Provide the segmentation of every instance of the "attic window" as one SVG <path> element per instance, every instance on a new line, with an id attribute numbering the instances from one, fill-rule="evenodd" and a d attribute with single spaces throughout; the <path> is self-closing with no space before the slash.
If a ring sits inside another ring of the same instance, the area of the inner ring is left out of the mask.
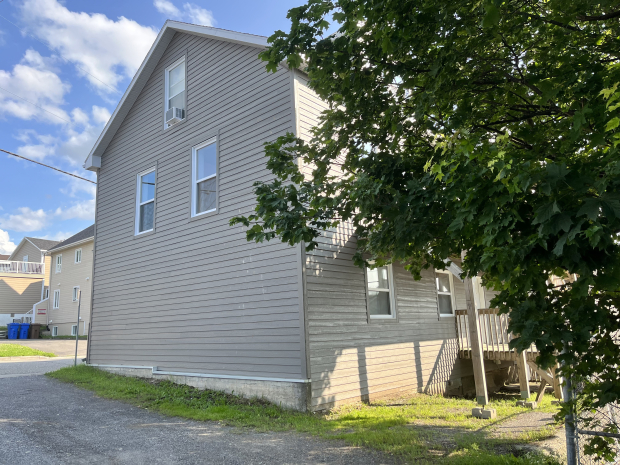
<path id="1" fill-rule="evenodd" d="M 165 128 L 169 127 L 185 119 L 186 105 L 186 76 L 185 57 L 183 57 L 165 70 Z"/>

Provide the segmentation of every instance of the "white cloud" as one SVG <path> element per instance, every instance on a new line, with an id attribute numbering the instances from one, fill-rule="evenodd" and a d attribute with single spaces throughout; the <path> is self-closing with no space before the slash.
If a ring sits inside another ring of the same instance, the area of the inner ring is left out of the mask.
<path id="1" fill-rule="evenodd" d="M 41 239 L 53 240 L 60 241 L 67 239 L 77 233 L 75 232 L 64 232 L 60 231 L 52 234 L 48 234 L 41 236 L 37 236 Z"/>
<path id="2" fill-rule="evenodd" d="M 71 206 L 65 209 L 59 207 L 55 212 L 55 216 L 62 220 L 76 219 L 87 220 L 94 220 L 95 208 L 95 198 L 75 203 Z"/>
<path id="3" fill-rule="evenodd" d="M 93 146 L 106 122 L 110 116 L 110 112 L 104 107 L 92 106 L 91 117 L 81 109 L 75 108 L 71 113 L 73 125 L 66 125 L 58 136 L 39 134 L 33 130 L 21 131 L 17 137 L 24 145 L 17 148 L 17 153 L 39 161 L 52 156 L 57 156 L 75 166 L 81 166 Z M 84 177 L 84 172 L 76 173 Z"/>
<path id="4" fill-rule="evenodd" d="M 2 236 L 1 231 L 4 229 L 19 232 L 30 232 L 43 230 L 52 224 L 61 221 L 76 219 L 83 220 L 94 221 L 95 207 L 95 199 L 93 195 L 93 198 L 76 201 L 66 207 L 59 207 L 54 211 L 47 212 L 42 209 L 37 210 L 33 210 L 28 207 L 21 207 L 17 209 L 17 213 L 0 217 L 0 248 L 2 244 Z"/>
<path id="5" fill-rule="evenodd" d="M 40 230 L 47 226 L 49 222 L 49 215 L 42 209 L 36 210 L 32 210 L 28 207 L 20 207 L 17 214 L 12 214 L 0 219 L 0 228 L 20 232 L 35 231 Z"/>
<path id="6" fill-rule="evenodd" d="M 64 120 L 70 120 L 70 118 L 60 106 L 64 103 L 64 96 L 70 89 L 70 85 L 62 81 L 56 72 L 52 59 L 42 57 L 38 52 L 28 49 L 19 64 L 15 65 L 11 71 L 0 70 L 0 86 L 5 90 L 0 90 L 0 117 L 9 115 L 28 120 L 37 119 L 56 124 L 65 124 Z"/>
<path id="7" fill-rule="evenodd" d="M 158 32 L 122 16 L 115 21 L 102 14 L 71 11 L 57 0 L 25 0 L 20 7 L 21 17 L 28 31 L 35 35 L 68 60 L 80 66 L 76 71 L 100 91 L 107 93 L 111 92 L 110 86 L 114 88 L 126 77 L 133 77 L 155 39 Z"/>
<path id="8" fill-rule="evenodd" d="M 216 22 L 211 11 L 200 7 L 197 5 L 190 3 L 183 4 L 182 11 L 169 0 L 154 0 L 154 5 L 157 10 L 168 18 L 179 20 L 206 26 L 214 26 Z"/>
<path id="9" fill-rule="evenodd" d="M 0 254 L 5 254 L 3 255 L 10 254 L 16 249 L 16 244 L 11 241 L 10 240 L 8 232 L 4 231 L 5 230 L 0 229 Z"/>

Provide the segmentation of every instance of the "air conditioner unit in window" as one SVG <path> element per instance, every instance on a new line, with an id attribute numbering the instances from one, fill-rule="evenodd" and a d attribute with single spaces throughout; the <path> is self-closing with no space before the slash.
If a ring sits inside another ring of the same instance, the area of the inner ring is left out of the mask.
<path id="1" fill-rule="evenodd" d="M 167 124 L 170 125 L 176 124 L 184 119 L 184 110 L 180 108 L 173 107 L 169 109 L 168 109 L 165 114 L 165 119 Z"/>

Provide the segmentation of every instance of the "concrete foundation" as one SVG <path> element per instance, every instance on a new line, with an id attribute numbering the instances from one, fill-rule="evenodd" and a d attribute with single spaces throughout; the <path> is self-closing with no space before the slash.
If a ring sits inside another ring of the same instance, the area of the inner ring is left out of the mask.
<path id="1" fill-rule="evenodd" d="M 206 377 L 201 376 L 182 375 L 160 374 L 150 368 L 109 367 L 105 366 L 91 365 L 108 372 L 125 376 L 163 380 L 167 380 L 179 384 L 189 385 L 198 389 L 220 391 L 250 399 L 255 398 L 264 399 L 284 408 L 302 411 L 308 410 L 310 395 L 310 383 L 297 382 L 254 380 Z"/>

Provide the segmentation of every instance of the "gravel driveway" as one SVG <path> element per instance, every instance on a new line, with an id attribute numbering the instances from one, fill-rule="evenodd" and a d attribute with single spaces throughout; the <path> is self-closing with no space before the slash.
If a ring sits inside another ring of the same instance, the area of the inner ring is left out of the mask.
<path id="1" fill-rule="evenodd" d="M 53 370 L 72 360 L 7 363 L 0 364 L 0 463 L 13 465 L 30 464 L 238 464 L 372 464 L 393 463 L 388 457 L 363 449 L 347 447 L 339 442 L 321 440 L 293 433 L 260 433 L 221 426 L 216 423 L 205 423 L 167 417 L 118 402 L 97 398 L 91 393 L 35 373 Z"/>

